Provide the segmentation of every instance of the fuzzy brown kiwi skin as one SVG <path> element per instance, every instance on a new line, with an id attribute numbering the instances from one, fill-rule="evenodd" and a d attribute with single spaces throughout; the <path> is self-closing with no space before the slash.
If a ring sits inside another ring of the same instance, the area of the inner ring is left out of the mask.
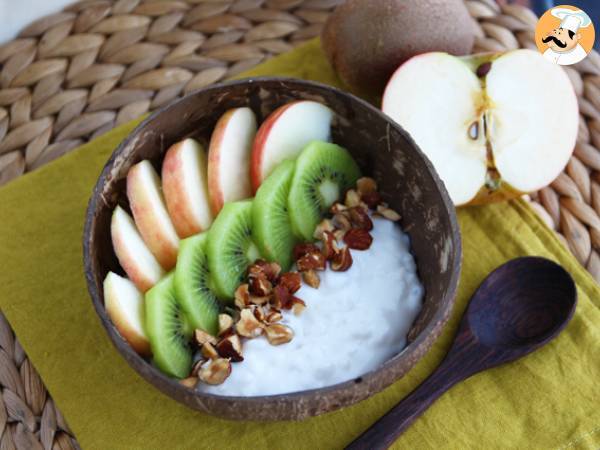
<path id="1" fill-rule="evenodd" d="M 433 51 L 444 51 L 454 55 L 464 55 L 471 52 L 474 40 L 471 24 L 472 19 L 462 0 L 422 0 L 418 2 L 403 0 L 347 0 L 332 13 L 325 24 L 321 37 L 322 47 L 330 63 L 344 82 L 356 92 L 371 95 L 380 95 L 386 83 L 401 63 L 418 54 Z"/>

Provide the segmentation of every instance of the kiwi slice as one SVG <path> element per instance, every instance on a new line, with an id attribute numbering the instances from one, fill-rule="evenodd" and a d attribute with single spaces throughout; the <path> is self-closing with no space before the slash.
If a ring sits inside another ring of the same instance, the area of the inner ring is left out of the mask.
<path id="1" fill-rule="evenodd" d="M 313 233 L 323 214 L 346 190 L 354 185 L 360 176 L 360 170 L 357 164 L 347 150 L 337 145 L 319 141 L 313 141 L 302 150 L 297 160 L 288 198 L 289 216 L 293 231 L 296 236 L 307 241 L 313 240 Z"/>
<path id="2" fill-rule="evenodd" d="M 189 375 L 192 363 L 192 350 L 190 344 L 190 340 L 193 330 L 180 308 L 175 296 L 174 283 L 174 275 L 173 271 L 145 293 L 146 330 L 150 341 L 154 364 L 167 375 L 183 379 Z"/>
<path id="3" fill-rule="evenodd" d="M 207 245 L 208 263 L 215 292 L 220 299 L 232 299 L 236 289 L 244 280 L 248 265 L 260 258 L 261 254 L 253 239 L 252 226 L 252 200 L 243 200 L 225 204 L 210 228 Z"/>
<path id="4" fill-rule="evenodd" d="M 204 232 L 180 241 L 178 256 L 174 276 L 174 287 L 177 300 L 190 323 L 194 329 L 199 328 L 213 335 L 218 333 L 219 302 L 211 287 L 211 283 L 206 247 L 208 233 Z"/>
<path id="5" fill-rule="evenodd" d="M 279 263 L 285 272 L 290 267 L 292 260 L 292 253 L 296 240 L 292 232 L 287 208 L 289 191 L 296 163 L 290 159 L 281 163 L 263 182 L 257 191 L 253 204 L 252 216 L 253 232 L 258 246 L 263 256 L 269 261 L 275 261 Z"/>

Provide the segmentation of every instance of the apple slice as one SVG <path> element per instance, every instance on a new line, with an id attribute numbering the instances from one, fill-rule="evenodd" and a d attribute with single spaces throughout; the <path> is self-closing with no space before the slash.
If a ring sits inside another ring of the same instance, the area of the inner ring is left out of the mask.
<path id="1" fill-rule="evenodd" d="M 137 229 L 133 220 L 130 215 L 117 205 L 113 213 L 111 221 L 111 236 L 114 250 L 120 264 L 129 277 L 140 291 L 144 293 L 158 282 L 163 276 L 165 272 L 154 256 L 147 247 Z"/>
<path id="2" fill-rule="evenodd" d="M 250 154 L 257 128 L 255 115 L 250 108 L 244 107 L 229 110 L 220 118 L 215 127 L 210 140 L 208 162 L 208 185 L 210 205 L 213 212 L 216 216 L 225 203 L 245 199 L 252 196 L 249 176 Z"/>
<path id="3" fill-rule="evenodd" d="M 164 269 L 169 270 L 175 266 L 179 242 L 179 238 L 167 211 L 158 175 L 149 161 L 144 160 L 131 168 L 127 176 L 127 195 L 136 225 L 145 243 Z"/>
<path id="4" fill-rule="evenodd" d="M 115 326 L 124 339 L 127 341 L 136 352 L 144 356 L 149 356 L 151 353 L 149 340 L 145 332 L 143 324 L 144 308 L 144 296 L 131 281 L 112 272 L 109 272 L 104 281 L 104 302 L 107 313 Z"/>
<path id="5" fill-rule="evenodd" d="M 162 186 L 167 208 L 175 228 L 180 238 L 185 238 L 201 232 L 208 229 L 213 219 L 208 197 L 207 168 L 207 159 L 204 149 L 196 140 L 188 138 L 171 146 L 165 156 L 162 168 Z"/>
<path id="6" fill-rule="evenodd" d="M 250 172 L 253 191 L 256 192 L 261 183 L 274 169 L 283 160 L 295 158 L 304 147 L 313 140 L 330 141 L 331 137 L 331 123 L 334 113 L 330 108 L 318 102 L 302 100 L 286 104 L 273 111 L 262 124 L 257 133 L 252 149 Z"/>
<path id="7" fill-rule="evenodd" d="M 579 118 L 577 100 L 569 79 L 561 67 L 546 60 L 537 52 L 529 50 L 515 50 L 503 54 L 485 55 L 457 58 L 444 53 L 426 53 L 410 59 L 397 70 L 388 83 L 383 98 L 382 110 L 407 130 L 430 159 L 444 182 L 455 205 L 477 204 L 506 199 L 537 190 L 551 183 L 561 172 L 571 156 L 577 135 Z"/>

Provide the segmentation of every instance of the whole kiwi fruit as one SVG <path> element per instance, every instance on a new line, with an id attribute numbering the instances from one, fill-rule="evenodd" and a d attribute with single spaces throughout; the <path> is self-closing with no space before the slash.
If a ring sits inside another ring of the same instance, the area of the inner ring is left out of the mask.
<path id="1" fill-rule="evenodd" d="M 381 95 L 387 82 L 397 67 L 411 57 L 424 52 L 441 51 L 456 55 L 463 55 L 471 52 L 474 40 L 473 21 L 462 0 L 348 0 L 335 9 L 328 19 L 323 29 L 321 37 L 323 49 L 330 63 L 344 82 L 353 90 L 370 95 Z"/>

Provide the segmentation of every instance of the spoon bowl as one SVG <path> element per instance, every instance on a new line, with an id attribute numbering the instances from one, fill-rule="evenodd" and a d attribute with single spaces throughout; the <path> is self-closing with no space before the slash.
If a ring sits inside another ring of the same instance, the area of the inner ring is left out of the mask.
<path id="1" fill-rule="evenodd" d="M 513 352 L 518 352 L 521 356 L 535 350 L 550 340 L 565 327 L 574 312 L 576 301 L 576 287 L 571 277 L 560 265 L 541 257 L 521 257 L 508 262 L 494 270 L 477 289 L 470 302 L 461 328 L 468 328 L 480 345 L 496 349 L 509 351 L 511 358 L 517 356 Z"/>
<path id="2" fill-rule="evenodd" d="M 349 449 L 383 449 L 388 447 L 440 396 L 455 384 L 481 371 L 518 359 L 539 348 L 557 336 L 567 325 L 575 310 L 577 297 L 576 286 L 570 275 L 559 265 L 542 257 L 523 257 L 512 260 L 497 268 L 484 280 L 473 296 L 463 317 L 451 348 L 443 361 L 423 383 L 347 447 Z"/>

